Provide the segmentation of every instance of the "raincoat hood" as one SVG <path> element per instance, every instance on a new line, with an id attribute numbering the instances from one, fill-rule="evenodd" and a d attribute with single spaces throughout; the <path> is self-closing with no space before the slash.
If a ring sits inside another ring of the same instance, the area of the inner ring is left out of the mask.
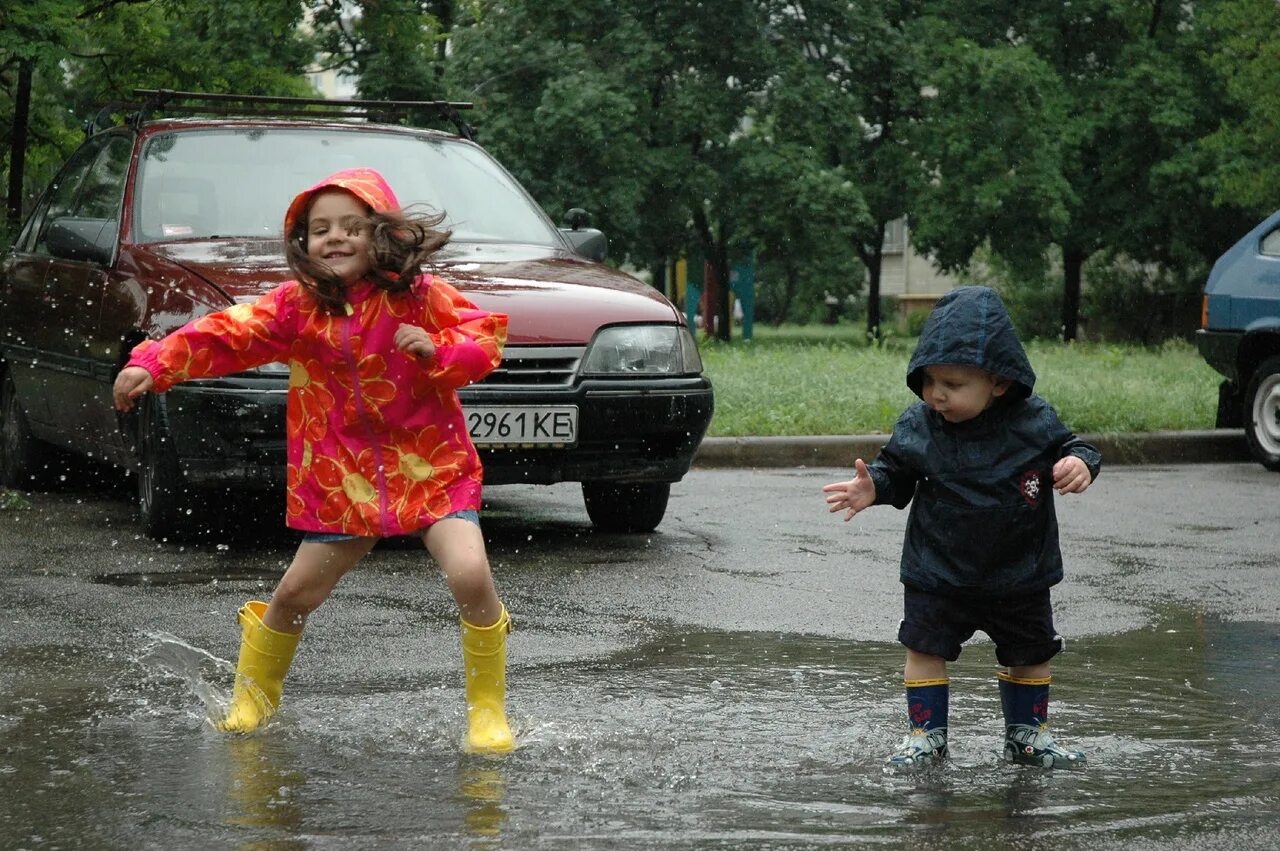
<path id="1" fill-rule="evenodd" d="M 967 286 L 951 290 L 939 300 L 926 322 L 908 367 L 907 384 L 918 397 L 922 396 L 923 369 L 932 365 L 953 365 L 977 367 L 1013 382 L 1005 396 L 1014 400 L 1030 397 L 1035 383 L 1035 374 L 1013 326 L 1006 307 L 997 291 L 985 286 Z"/>
<path id="2" fill-rule="evenodd" d="M 286 212 L 284 222 L 284 232 L 287 236 L 299 220 L 304 216 L 313 196 L 324 189 L 341 189 L 350 193 L 374 211 L 381 213 L 399 209 L 399 203 L 392 189 L 379 172 L 373 169 L 361 167 L 342 170 L 329 176 L 297 195 L 290 204 Z"/>

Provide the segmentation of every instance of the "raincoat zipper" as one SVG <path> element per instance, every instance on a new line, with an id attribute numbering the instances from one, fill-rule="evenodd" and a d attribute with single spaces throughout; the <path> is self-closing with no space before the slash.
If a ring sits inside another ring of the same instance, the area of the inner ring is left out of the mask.
<path id="1" fill-rule="evenodd" d="M 378 493 L 379 497 L 379 520 L 384 537 L 388 526 L 387 520 L 388 508 L 388 492 L 383 457 L 376 439 L 376 432 L 369 419 L 361 390 L 359 369 L 351 347 L 351 325 L 355 321 L 353 305 L 345 301 L 342 338 L 344 355 L 352 375 L 353 394 L 359 421 L 365 432 L 375 461 Z"/>

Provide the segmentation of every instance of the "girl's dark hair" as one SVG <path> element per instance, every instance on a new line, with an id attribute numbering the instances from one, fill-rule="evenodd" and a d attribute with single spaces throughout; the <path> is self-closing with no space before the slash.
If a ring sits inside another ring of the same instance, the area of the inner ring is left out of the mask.
<path id="1" fill-rule="evenodd" d="M 446 219 L 443 213 L 404 210 L 371 213 L 362 224 L 370 229 L 369 249 L 371 266 L 368 276 L 378 287 L 392 293 L 407 292 L 417 276 L 433 254 L 448 242 L 452 232 L 435 229 Z M 310 257 L 307 252 L 309 209 L 308 214 L 301 216 L 286 236 L 285 249 L 287 263 L 301 285 L 315 296 L 322 308 L 331 313 L 342 312 L 345 304 L 344 283 L 326 264 Z"/>

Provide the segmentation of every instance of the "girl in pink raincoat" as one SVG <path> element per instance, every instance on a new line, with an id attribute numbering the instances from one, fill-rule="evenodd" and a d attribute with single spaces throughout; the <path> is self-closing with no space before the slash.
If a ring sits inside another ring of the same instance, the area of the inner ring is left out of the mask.
<path id="1" fill-rule="evenodd" d="M 510 619 L 496 592 L 479 523 L 483 469 L 470 439 L 456 390 L 485 376 L 499 364 L 508 317 L 479 310 L 442 279 L 419 271 L 426 261 L 449 237 L 434 228 L 444 219 L 405 215 L 382 175 L 370 168 L 341 170 L 298 195 L 289 206 L 284 223 L 287 260 L 296 277 L 256 300 L 199 318 L 162 339 L 139 343 L 113 385 L 115 407 L 126 412 L 145 391 L 163 392 L 185 379 L 231 374 L 275 361 L 288 364 L 287 525 L 304 532 L 303 541 L 268 603 L 250 600 L 239 611 L 242 641 L 230 708 L 215 724 L 224 731 L 248 732 L 274 714 L 307 616 L 326 600 L 338 582 L 382 537 L 417 534 L 438 564 L 460 609 L 468 717 L 467 749 L 499 753 L 515 746 L 505 715 L 505 658 Z"/>

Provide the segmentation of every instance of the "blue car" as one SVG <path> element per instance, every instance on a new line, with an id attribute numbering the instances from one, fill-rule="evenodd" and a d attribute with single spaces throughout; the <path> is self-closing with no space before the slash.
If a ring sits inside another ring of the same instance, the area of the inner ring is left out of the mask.
<path id="1" fill-rule="evenodd" d="M 1220 387 L 1217 420 L 1218 427 L 1243 427 L 1253 456 L 1267 469 L 1280 471 L 1280 210 L 1261 222 L 1217 260 L 1205 285 L 1201 327 L 1197 334 L 1197 346 L 1208 364 L 1225 377 Z"/>

